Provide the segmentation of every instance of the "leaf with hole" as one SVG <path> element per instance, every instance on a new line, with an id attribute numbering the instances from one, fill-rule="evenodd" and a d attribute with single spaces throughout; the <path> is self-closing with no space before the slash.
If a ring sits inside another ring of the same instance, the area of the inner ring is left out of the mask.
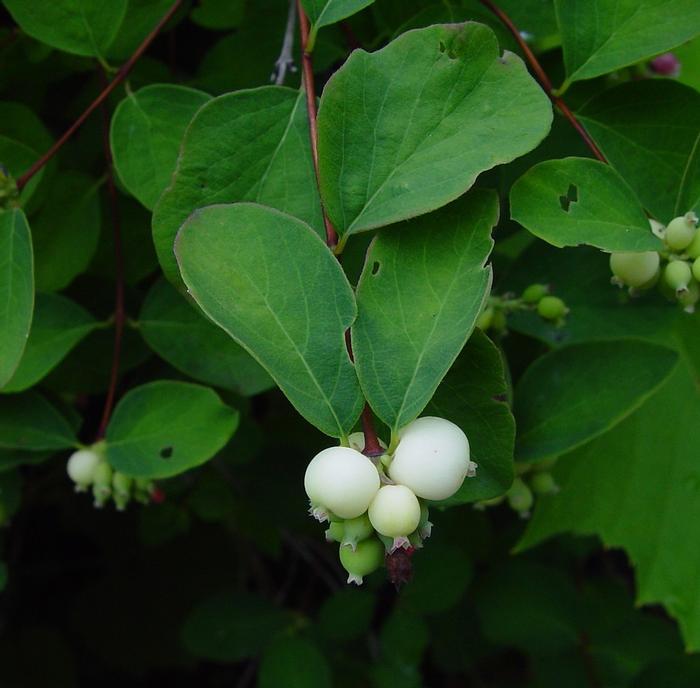
<path id="1" fill-rule="evenodd" d="M 140 330 L 149 346 L 164 359 L 176 368 L 200 381 L 232 390 L 244 396 L 254 395 L 274 386 L 274 382 L 257 361 L 221 329 L 207 319 L 173 287 L 168 282 L 161 280 L 153 285 L 144 302 L 139 319 Z"/>
<path id="2" fill-rule="evenodd" d="M 206 314 L 255 357 L 270 374 L 302 416 L 329 436 L 344 437 L 351 431 L 361 412 L 363 401 L 355 370 L 346 348 L 345 333 L 356 317 L 356 305 L 352 290 L 337 260 L 314 231 L 302 221 L 267 207 L 246 203 L 211 206 L 195 212 L 179 231 L 176 251 L 183 279 L 194 299 Z"/>
<path id="3" fill-rule="evenodd" d="M 173 248 L 178 229 L 195 209 L 217 203 L 252 201 L 268 205 L 305 221 L 323 235 L 324 230 L 310 149 L 307 117 L 303 94 L 287 88 L 269 86 L 257 89 L 227 94 L 214 99 L 200 109 L 187 129 L 172 182 L 155 207 L 153 222 L 154 243 L 166 277 L 176 284 L 181 283 Z"/>
<path id="4" fill-rule="evenodd" d="M 181 142 L 187 127 L 198 109 L 212 98 L 202 91 L 171 84 L 154 84 L 131 93 L 118 105 L 112 118 L 110 132 L 110 142 L 115 168 L 125 188 L 148 209 L 152 210 L 161 194 L 169 184 L 176 165 Z"/>
<path id="5" fill-rule="evenodd" d="M 377 415 L 395 432 L 419 415 L 465 344 L 490 290 L 492 270 L 485 265 L 493 245 L 491 230 L 498 220 L 499 208 L 496 194 L 488 191 L 476 190 L 442 209 L 407 222 L 400 227 L 387 227 L 374 239 L 367 253 L 365 266 L 357 287 L 358 316 L 352 327 L 352 342 L 357 373 L 365 396 Z"/>
<path id="6" fill-rule="evenodd" d="M 214 456 L 230 439 L 238 424 L 238 412 L 225 405 L 214 391 L 208 388 L 189 383 L 163 380 L 145 384 L 130 391 L 117 404 L 106 431 L 107 457 L 113 468 L 130 476 L 152 478 L 170 477 L 202 464 Z"/>
<path id="7" fill-rule="evenodd" d="M 494 32 L 480 23 L 438 25 L 407 32 L 376 53 L 356 50 L 331 78 L 323 92 L 318 119 L 318 138 L 322 198 L 330 218 L 342 236 L 380 227 L 432 211 L 452 201 L 469 189 L 481 172 L 510 161 L 534 148 L 548 133 L 552 118 L 551 105 L 518 56 L 508 52 L 500 56 Z"/>
<path id="8" fill-rule="evenodd" d="M 516 181 L 510 192 L 511 217 L 535 235 L 557 247 L 587 244 L 609 251 L 637 251 L 660 250 L 663 244 L 651 231 L 647 218 L 636 196 L 620 175 L 609 166 L 592 159 L 571 157 L 558 160 L 550 160 L 537 164 Z"/>
<path id="9" fill-rule="evenodd" d="M 32 242 L 29 225 L 23 212 L 18 209 L 0 211 L 0 305 L 0 383 L 0 389 L 10 380 L 18 366 L 25 348 L 32 320 L 34 305 L 34 284 Z"/>
<path id="10" fill-rule="evenodd" d="M 514 409 L 518 430 L 516 441 L 516 459 L 523 461 L 538 461 L 565 453 L 608 431 L 633 412 L 658 389 L 672 372 L 678 360 L 676 352 L 669 348 L 637 340 L 630 339 L 585 343 L 569 346 L 540 357 L 527 369 L 515 388 Z"/>

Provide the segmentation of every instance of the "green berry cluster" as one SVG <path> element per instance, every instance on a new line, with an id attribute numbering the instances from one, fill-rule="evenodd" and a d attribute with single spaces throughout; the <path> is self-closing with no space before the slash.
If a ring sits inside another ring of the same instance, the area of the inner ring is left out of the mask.
<path id="1" fill-rule="evenodd" d="M 534 310 L 542 318 L 553 323 L 558 327 L 562 326 L 569 311 L 564 301 L 560 298 L 551 294 L 549 285 L 541 284 L 532 284 L 527 287 L 519 297 L 512 294 L 505 294 L 501 296 L 490 296 L 477 320 L 476 326 L 484 331 L 491 330 L 497 333 L 504 333 L 507 329 L 507 317 L 509 313 L 520 310 Z"/>
<path id="2" fill-rule="evenodd" d="M 75 452 L 69 457 L 66 469 L 69 476 L 74 483 L 76 492 L 86 492 L 91 489 L 95 508 L 101 508 L 112 498 L 118 511 L 123 511 L 132 499 L 144 504 L 150 503 L 156 491 L 153 481 L 149 479 L 135 478 L 114 470 L 108 462 L 104 453 L 104 443 L 99 442 L 89 447 L 84 448 Z"/>
<path id="3" fill-rule="evenodd" d="M 310 501 L 310 513 L 320 522 L 329 521 L 326 540 L 339 543 L 339 559 L 348 574 L 348 583 L 362 584 L 364 577 L 381 566 L 387 556 L 402 550 L 410 556 L 430 536 L 432 528 L 426 503 L 447 499 L 459 490 L 465 478 L 475 475 L 476 464 L 470 461 L 469 443 L 466 436 L 459 427 L 445 419 L 434 417 L 420 417 L 401 429 L 390 447 L 379 457 L 364 456 L 365 442 L 363 433 L 353 433 L 348 439 L 347 446 L 330 447 L 318 453 L 310 463 L 305 473 L 304 486 Z"/>
<path id="4" fill-rule="evenodd" d="M 698 218 L 693 211 L 672 219 L 666 227 L 651 219 L 652 232 L 664 240 L 665 248 L 661 251 L 611 253 L 610 265 L 613 276 L 611 282 L 621 287 L 627 287 L 633 295 L 658 285 L 662 293 L 670 299 L 678 302 L 687 312 L 693 313 L 700 298 L 700 233 L 698 229 Z"/>

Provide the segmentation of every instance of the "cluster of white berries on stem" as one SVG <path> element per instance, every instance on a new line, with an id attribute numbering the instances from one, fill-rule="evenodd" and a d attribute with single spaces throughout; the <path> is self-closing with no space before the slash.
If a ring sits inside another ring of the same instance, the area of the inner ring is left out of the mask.
<path id="1" fill-rule="evenodd" d="M 469 440 L 460 428 L 446 419 L 426 416 L 416 419 L 399 431 L 395 450 L 373 458 L 364 455 L 364 437 L 362 433 L 353 433 L 348 439 L 349 446 L 329 447 L 316 455 L 307 468 L 304 480 L 305 489 L 310 501 L 310 512 L 317 520 L 330 522 L 326 535 L 327 540 L 339 542 L 339 559 L 349 575 L 348 582 L 361 584 L 364 577 L 381 566 L 386 553 L 391 554 L 400 549 L 411 551 L 422 546 L 423 540 L 429 537 L 432 526 L 425 501 L 439 501 L 449 498 L 458 491 L 466 477 L 475 475 L 476 464 L 470 461 Z"/>

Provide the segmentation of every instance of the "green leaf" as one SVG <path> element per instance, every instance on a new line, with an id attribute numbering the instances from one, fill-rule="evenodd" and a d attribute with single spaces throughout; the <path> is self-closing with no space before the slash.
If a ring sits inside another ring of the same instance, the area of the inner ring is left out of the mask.
<path id="1" fill-rule="evenodd" d="M 41 152 L 37 152 L 33 147 L 4 135 L 0 135 L 0 162 L 16 180 L 40 157 Z M 21 204 L 25 206 L 33 195 L 44 176 L 45 169 L 41 169 L 33 176 L 22 190 L 19 197 Z"/>
<path id="2" fill-rule="evenodd" d="M 174 476 L 209 460 L 229 441 L 238 424 L 239 413 L 225 405 L 214 391 L 208 388 L 189 383 L 163 380 L 149 383 L 133 389 L 124 396 L 117 405 L 106 431 L 107 457 L 111 464 L 117 470 L 134 477 L 162 478 Z"/>
<path id="3" fill-rule="evenodd" d="M 114 39 L 109 45 L 107 57 L 123 60 L 129 57 L 152 30 L 173 4 L 172 0 L 127 0 L 127 7 L 125 16 Z"/>
<path id="4" fill-rule="evenodd" d="M 154 242 L 166 277 L 177 284 L 181 284 L 173 249 L 176 234 L 181 225 L 195 209 L 211 204 L 242 201 L 253 201 L 265 204 L 304 220 L 322 234 L 324 230 L 310 149 L 308 124 L 303 95 L 290 89 L 270 86 L 248 91 L 242 91 L 215 98 L 200 109 L 187 129 L 172 182 L 155 207 L 153 221 Z M 230 155 L 222 155 L 222 151 L 232 151 Z"/>
<path id="5" fill-rule="evenodd" d="M 472 459 L 478 464 L 476 476 L 465 480 L 461 488 L 452 498 L 439 503 L 449 505 L 465 503 L 494 497 L 504 493 L 509 487 L 513 478 L 513 446 L 515 435 L 515 422 L 506 401 L 507 395 L 503 364 L 500 353 L 489 339 L 481 331 L 476 330 L 437 390 L 426 410 L 426 414 L 447 418 L 461 427 L 469 439 Z"/>
<path id="6" fill-rule="evenodd" d="M 557 350 L 539 358 L 527 369 L 515 389 L 515 414 L 518 430 L 516 440 L 516 458 L 525 461 L 536 461 L 563 454 L 601 435 L 619 423 L 651 396 L 673 371 L 678 359 L 676 352 L 671 349 L 637 340 L 630 339 L 578 344 Z"/>
<path id="7" fill-rule="evenodd" d="M 484 266 L 492 248 L 491 231 L 498 219 L 498 200 L 495 193 L 477 190 L 441 210 L 418 218 L 398 228 L 390 227 L 378 234 L 368 250 L 364 269 L 357 287 L 358 316 L 352 327 L 352 341 L 357 372 L 363 392 L 376 414 L 395 432 L 418 416 L 465 344 L 490 290 L 492 269 Z"/>
<path id="8" fill-rule="evenodd" d="M 39 381 L 64 358 L 75 345 L 97 326 L 96 321 L 85 309 L 65 297 L 52 294 L 37 294 L 34 315 L 25 350 L 18 367 L 10 380 L 2 389 L 3 393 L 23 391 Z"/>
<path id="9" fill-rule="evenodd" d="M 32 241 L 29 226 L 23 212 L 17 209 L 0 212 L 0 389 L 4 386 L 13 375 L 19 363 L 25 348 L 31 324 L 34 305 L 34 287 Z"/>
<path id="10" fill-rule="evenodd" d="M 246 658 L 260 654 L 272 636 L 291 626 L 292 619 L 287 611 L 278 608 L 264 598 L 248 594 L 238 593 L 224 593 L 211 598 L 199 604 L 192 612 L 186 620 L 182 630 L 182 641 L 188 651 L 197 657 L 220 662 L 236 662 Z"/>
<path id="11" fill-rule="evenodd" d="M 260 688 L 279 688 L 283 686 L 287 688 L 332 688 L 333 682 L 330 667 L 326 659 L 314 644 L 304 638 L 289 636 L 281 636 L 272 642 L 263 655 L 260 665 L 258 684 Z"/>
<path id="12" fill-rule="evenodd" d="M 36 281 L 37 289 L 43 291 L 57 291 L 65 288 L 86 269 L 94 254 L 99 240 L 101 224 L 99 191 L 100 183 L 81 173 L 69 171 L 61 173 L 50 186 L 46 200 L 40 211 L 32 221 L 32 231 L 34 246 Z"/>
<path id="13" fill-rule="evenodd" d="M 15 140 L 36 151 L 43 152 L 49 149 L 53 142 L 52 136 L 34 110 L 21 102 L 4 101 L 0 103 L 0 128 L 2 135 Z"/>
<path id="14" fill-rule="evenodd" d="M 586 244 L 610 251 L 635 251 L 658 250 L 662 248 L 661 241 L 651 232 L 648 220 L 636 196 L 619 174 L 608 165 L 592 159 L 571 157 L 558 160 L 550 160 L 537 164 L 516 181 L 510 192 L 511 217 L 537 236 L 558 247 Z"/>
<path id="15" fill-rule="evenodd" d="M 567 76 L 565 86 L 575 81 L 599 76 L 675 47 L 700 33 L 700 5 L 694 0 L 554 0 L 561 35 Z"/>
<path id="16" fill-rule="evenodd" d="M 76 445 L 76 441 L 73 430 L 64 416 L 42 396 L 35 392 L 28 392 L 21 395 L 0 396 L 0 449 L 17 449 L 33 451 L 66 449 Z"/>
<path id="17" fill-rule="evenodd" d="M 700 109 L 700 92 L 667 79 L 645 79 L 624 84 L 599 94 L 590 100 L 577 112 L 577 116 L 609 161 L 636 193 L 645 208 L 665 224 L 674 217 L 694 209 L 700 212 L 700 121 L 696 114 Z"/>
<path id="18" fill-rule="evenodd" d="M 161 280 L 151 288 L 143 305 L 139 320 L 140 330 L 149 346 L 173 366 L 200 381 L 232 390 L 244 396 L 250 396 L 270 388 L 274 383 L 262 367 L 240 346 L 218 327 L 206 319 L 178 292 L 167 281 Z"/>
<path id="19" fill-rule="evenodd" d="M 343 236 L 397 222 L 435 209 L 457 198 L 472 186 L 478 174 L 497 165 L 508 162 L 534 148 L 547 134 L 552 120 L 551 105 L 518 56 L 507 52 L 499 56 L 495 35 L 488 27 L 475 23 L 434 26 L 407 32 L 374 54 L 357 49 L 329 81 L 323 92 L 318 120 L 319 149 L 322 198 L 332 221 Z"/>
<path id="20" fill-rule="evenodd" d="M 364 590 L 347 587 L 342 588 L 326 599 L 319 612 L 317 623 L 314 627 L 319 637 L 327 641 L 336 642 L 344 642 L 365 636 L 371 627 L 375 608 L 375 599 L 372 594 Z"/>
<path id="21" fill-rule="evenodd" d="M 329 436 L 343 437 L 351 431 L 361 412 L 363 401 L 356 374 L 345 345 L 345 332 L 356 316 L 356 305 L 351 288 L 337 260 L 311 228 L 301 221 L 270 208 L 248 203 L 206 207 L 194 213 L 179 231 L 176 252 L 183 278 L 188 290 L 205 313 L 257 359 L 266 369 L 302 416 Z"/>
<path id="22" fill-rule="evenodd" d="M 697 459 L 700 448 L 700 436 L 693 430 L 700 425 L 700 398 L 697 374 L 700 362 L 696 351 L 686 365 L 679 366 L 663 387 L 636 412 L 611 431 L 560 460 L 553 472 L 561 490 L 558 495 L 540 500 L 519 549 L 529 547 L 560 531 L 598 535 L 608 547 L 624 547 L 636 568 L 637 604 L 662 603 L 679 622 L 688 650 L 700 650 L 700 609 L 695 591 L 700 568 L 694 547 L 688 545 L 697 539 L 697 525 L 700 521 L 700 470 Z M 688 325 L 683 344 L 687 351 L 697 333 L 698 322 L 696 316 Z"/>
<path id="23" fill-rule="evenodd" d="M 209 29 L 218 30 L 226 30 L 236 28 L 241 24 L 246 8 L 245 0 L 200 0 L 199 4 L 190 11 L 190 18 L 194 23 Z"/>
<path id="24" fill-rule="evenodd" d="M 113 115 L 110 132 L 110 142 L 115 168 L 125 188 L 146 207 L 152 209 L 170 181 L 177 162 L 178 153 L 186 128 L 199 108 L 212 98 L 207 94 L 194 89 L 168 84 L 155 84 L 128 94 L 126 98 L 120 102 Z"/>
<path id="25" fill-rule="evenodd" d="M 127 0 L 53 0 L 49 2 L 42 0 L 2 0 L 14 19 L 24 32 L 36 39 L 53 47 L 76 55 L 102 57 L 110 44 L 114 39 L 125 15 L 127 6 Z"/>
<path id="26" fill-rule="evenodd" d="M 42 463 L 52 456 L 53 451 L 36 451 L 13 449 L 0 449 L 0 473 L 6 472 L 24 465 L 32 465 Z"/>
<path id="27" fill-rule="evenodd" d="M 310 52 L 313 50 L 317 33 L 321 28 L 338 22 L 360 11 L 374 2 L 374 0 L 302 0 L 303 7 L 308 16 L 311 25 L 306 49 Z"/>

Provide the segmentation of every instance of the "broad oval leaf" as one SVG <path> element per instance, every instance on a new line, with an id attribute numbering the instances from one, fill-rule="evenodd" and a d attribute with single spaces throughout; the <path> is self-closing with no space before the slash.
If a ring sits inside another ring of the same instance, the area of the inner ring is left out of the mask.
<path id="1" fill-rule="evenodd" d="M 176 165 L 180 145 L 186 129 L 198 109 L 212 98 L 208 94 L 194 89 L 168 84 L 155 84 L 129 94 L 117 107 L 112 118 L 110 133 L 110 142 L 115 168 L 125 188 L 148 209 L 153 209 L 158 199 L 169 183 Z"/>
<path id="2" fill-rule="evenodd" d="M 54 294 L 37 294 L 33 319 L 26 346 L 18 367 L 10 380 L 2 389 L 2 393 L 17 392 L 27 389 L 39 381 L 64 358 L 75 345 L 97 326 L 97 322 L 86 310 L 66 297 Z"/>
<path id="3" fill-rule="evenodd" d="M 68 171 L 57 176 L 50 186 L 46 199 L 41 209 L 32 220 L 32 230 L 35 260 L 36 288 L 42 291 L 57 291 L 65 288 L 86 269 L 94 255 L 99 241 L 101 225 L 99 190 L 102 183 L 78 172 Z"/>
<path id="4" fill-rule="evenodd" d="M 508 52 L 500 56 L 494 32 L 482 24 L 469 22 L 464 24 L 438 25 L 407 32 L 376 53 L 355 50 L 341 68 L 332 76 L 323 92 L 318 120 L 321 191 L 325 208 L 342 236 L 386 225 L 434 210 L 463 195 L 481 172 L 511 160 L 533 149 L 547 134 L 552 120 L 551 105 L 518 56 Z"/>
<path id="5" fill-rule="evenodd" d="M 35 392 L 28 392 L 21 395 L 0 396 L 0 449 L 16 449 L 32 451 L 55 450 L 69 448 L 77 444 L 74 431 L 65 417 L 41 395 Z"/>
<path id="6" fill-rule="evenodd" d="M 593 78 L 639 61 L 677 46 L 700 33 L 700 4 L 695 0 L 554 0 L 560 30 L 567 76 L 564 86 L 578 80 Z"/>
<path id="7" fill-rule="evenodd" d="M 114 39 L 126 13 L 128 0 L 52 0 L 48 3 L 44 0 L 2 0 L 12 17 L 27 34 L 46 44 L 67 52 L 83 56 L 103 57 L 107 48 Z"/>
<path id="8" fill-rule="evenodd" d="M 586 244 L 610 251 L 637 251 L 662 250 L 662 243 L 651 231 L 648 220 L 636 196 L 619 174 L 608 165 L 592 159 L 571 157 L 558 160 L 550 160 L 537 164 L 516 181 L 510 192 L 511 217 L 537 236 L 558 247 Z"/>
<path id="9" fill-rule="evenodd" d="M 490 290 L 492 270 L 485 265 L 493 245 L 491 231 L 499 217 L 498 199 L 494 192 L 477 190 L 436 212 L 417 218 L 398 227 L 385 228 L 373 241 L 367 253 L 364 269 L 357 287 L 358 316 L 352 327 L 353 352 L 360 384 L 367 400 L 377 415 L 395 432 L 420 414 L 466 342 Z"/>
<path id="10" fill-rule="evenodd" d="M 0 162 L 16 180 L 23 173 L 39 158 L 42 151 L 38 151 L 27 144 L 4 135 L 0 135 Z M 34 194 L 44 176 L 46 167 L 38 171 L 28 182 L 20 193 L 19 198 L 22 205 L 26 206 Z"/>
<path id="11" fill-rule="evenodd" d="M 174 367 L 202 382 L 230 389 L 244 396 L 254 395 L 275 385 L 264 369 L 239 345 L 221 329 L 202 316 L 200 312 L 166 281 L 162 279 L 152 287 L 145 299 L 139 320 L 140 330 L 149 346 Z"/>
<path id="12" fill-rule="evenodd" d="M 487 336 L 479 330 L 475 330 L 469 341 L 441 383 L 426 409 L 426 415 L 434 415 L 448 419 L 457 424 L 467 435 L 470 443 L 471 457 L 478 465 L 475 477 L 466 479 L 458 492 L 447 500 L 441 501 L 439 505 L 455 505 L 492 498 L 505 493 L 513 481 L 513 449 L 515 434 L 515 422 L 507 402 L 508 388 L 504 375 L 504 365 L 500 352 Z"/>
<path id="13" fill-rule="evenodd" d="M 181 283 L 173 248 L 176 234 L 182 224 L 195 209 L 211 204 L 244 201 L 255 201 L 270 206 L 304 220 L 322 234 L 324 229 L 310 149 L 308 124 L 303 95 L 290 89 L 278 87 L 264 87 L 257 89 L 237 92 L 215 98 L 200 109 L 187 129 L 172 182 L 155 207 L 153 222 L 154 243 L 166 277 L 176 284 Z"/>
<path id="14" fill-rule="evenodd" d="M 174 476 L 209 460 L 228 442 L 238 425 L 239 413 L 225 405 L 213 390 L 195 384 L 165 380 L 145 384 L 130 391 L 117 404 L 106 431 L 107 459 L 116 470 L 135 477 L 159 478 Z"/>
<path id="15" fill-rule="evenodd" d="M 34 305 L 34 284 L 32 242 L 29 226 L 23 212 L 19 208 L 0 212 L 0 389 L 4 386 L 13 375 L 24 352 L 31 324 Z"/>
<path id="16" fill-rule="evenodd" d="M 669 79 L 646 79 L 627 83 L 601 93 L 590 100 L 577 112 L 577 116 L 609 161 L 636 193 L 645 208 L 665 224 L 673 218 L 690 210 L 700 211 L 700 118 L 697 114 L 700 110 L 700 92 Z"/>
<path id="17" fill-rule="evenodd" d="M 116 36 L 110 43 L 106 54 L 110 59 L 125 60 L 136 50 L 139 45 L 152 30 L 173 4 L 172 0 L 127 0 L 127 9 Z M 173 20 L 171 20 L 165 30 L 173 25 Z M 179 12 L 176 17 L 183 15 Z"/>
<path id="18" fill-rule="evenodd" d="M 676 352 L 672 349 L 638 340 L 629 339 L 582 343 L 557 350 L 537 359 L 525 372 L 515 389 L 515 413 L 518 430 L 516 441 L 516 459 L 524 461 L 536 461 L 560 455 L 577 447 L 604 433 L 619 423 L 652 395 L 672 372 L 678 360 Z"/>
<path id="19" fill-rule="evenodd" d="M 286 688 L 330 688 L 334 685 L 330 666 L 325 657 L 313 643 L 304 638 L 287 635 L 279 635 L 266 649 L 261 659 L 258 684 L 259 688 L 278 688 L 282 685 Z"/>
<path id="20" fill-rule="evenodd" d="M 338 262 L 317 234 L 302 221 L 270 208 L 248 203 L 208 206 L 195 212 L 178 233 L 176 252 L 183 279 L 193 297 L 205 313 L 256 358 L 267 370 L 303 417 L 330 436 L 343 437 L 351 431 L 361 412 L 363 401 L 356 374 L 345 345 L 345 332 L 356 317 L 356 306 L 352 290 Z"/>
<path id="21" fill-rule="evenodd" d="M 340 21 L 358 12 L 368 6 L 372 4 L 375 0 L 302 0 L 303 7 L 308 16 L 311 25 L 306 50 L 310 52 L 313 50 L 317 33 L 322 27 L 330 25 Z"/>

